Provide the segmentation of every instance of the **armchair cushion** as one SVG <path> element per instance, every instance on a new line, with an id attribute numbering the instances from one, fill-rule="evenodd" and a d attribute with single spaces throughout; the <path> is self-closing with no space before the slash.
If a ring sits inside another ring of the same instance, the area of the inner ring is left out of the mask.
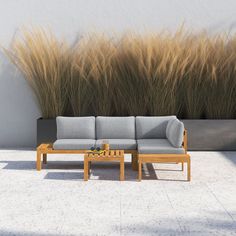
<path id="1" fill-rule="evenodd" d="M 169 120 L 176 118 L 176 116 L 159 116 L 161 117 L 153 116 L 147 117 L 141 116 L 137 116 L 136 119 L 136 135 L 137 139 L 165 139 L 166 137 L 166 128 Z"/>
<path id="2" fill-rule="evenodd" d="M 183 138 L 184 128 L 184 124 L 180 121 L 177 119 L 173 119 L 168 122 L 166 130 L 166 136 L 170 143 L 175 147 L 177 147 L 177 148 L 182 146 Z"/>
<path id="3" fill-rule="evenodd" d="M 138 149 L 138 153 L 143 154 L 181 154 L 185 153 L 185 152 L 184 148 L 177 148 L 172 145 L 168 140 L 169 139 L 140 139 L 138 140 L 137 141 Z"/>

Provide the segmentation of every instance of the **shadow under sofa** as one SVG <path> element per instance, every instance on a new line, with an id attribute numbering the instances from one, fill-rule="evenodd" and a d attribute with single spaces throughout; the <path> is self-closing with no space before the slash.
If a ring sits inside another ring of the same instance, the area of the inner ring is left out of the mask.
<path id="1" fill-rule="evenodd" d="M 56 118 L 57 128 L 57 140 L 52 144 L 41 144 L 37 149 L 37 170 L 41 170 L 41 153 L 43 156 L 43 162 L 47 163 L 47 154 L 60 154 L 64 153 L 69 154 L 82 153 L 86 153 L 92 146 L 100 148 L 104 140 L 108 141 L 111 149 L 119 149 L 132 154 L 132 170 L 139 170 L 139 174 L 138 179 L 141 180 L 142 176 L 142 164 L 150 162 L 153 163 L 157 162 L 160 163 L 182 163 L 182 170 L 185 162 L 188 166 L 188 174 L 187 178 L 190 182 L 190 157 L 187 153 L 187 132 L 184 128 L 183 123 L 178 120 L 175 116 L 160 116 L 152 117 L 144 116 L 112 117 L 100 116 L 96 117 L 92 116 L 86 117 L 62 117 L 60 116 Z"/>

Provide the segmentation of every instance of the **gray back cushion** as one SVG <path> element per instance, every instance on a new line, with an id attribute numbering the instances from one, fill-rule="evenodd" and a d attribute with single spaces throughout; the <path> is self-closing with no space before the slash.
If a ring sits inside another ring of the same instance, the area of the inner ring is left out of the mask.
<path id="1" fill-rule="evenodd" d="M 96 135 L 97 139 L 135 139 L 135 117 L 131 116 L 127 117 L 107 117 L 99 116 L 97 117 L 96 118 Z"/>
<path id="2" fill-rule="evenodd" d="M 176 118 L 176 116 L 150 116 L 152 117 L 137 116 L 136 119 L 136 131 L 137 139 L 161 139 L 166 138 L 166 128 L 169 120 Z"/>
<path id="3" fill-rule="evenodd" d="M 173 119 L 169 121 L 167 125 L 166 134 L 167 138 L 171 144 L 175 147 L 181 147 L 182 145 L 183 140 L 184 124 L 177 119 Z"/>
<path id="4" fill-rule="evenodd" d="M 95 139 L 95 117 L 62 117 L 60 116 L 56 118 L 57 128 L 57 139 Z"/>

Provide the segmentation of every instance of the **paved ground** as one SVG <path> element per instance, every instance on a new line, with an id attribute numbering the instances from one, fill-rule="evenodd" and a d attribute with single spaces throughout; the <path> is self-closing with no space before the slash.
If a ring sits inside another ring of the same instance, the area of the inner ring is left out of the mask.
<path id="1" fill-rule="evenodd" d="M 92 178 L 89 182 L 83 182 L 83 168 L 82 157 L 58 155 L 49 156 L 49 162 L 40 173 L 35 171 L 35 151 L 5 151 L 1 150 L 0 155 L 0 235 L 34 236 L 71 235 L 125 235 L 129 236 L 150 235 L 236 235 L 236 152 L 192 152 L 192 182 L 185 182 L 186 174 L 180 171 L 180 165 L 167 165 L 161 164 L 144 166 L 144 180 L 140 183 L 136 181 L 137 173 L 131 170 L 130 155 L 126 156 L 126 182 L 118 182 L 119 170 L 117 165 L 110 164 L 106 165 L 98 164 L 93 165 Z"/>

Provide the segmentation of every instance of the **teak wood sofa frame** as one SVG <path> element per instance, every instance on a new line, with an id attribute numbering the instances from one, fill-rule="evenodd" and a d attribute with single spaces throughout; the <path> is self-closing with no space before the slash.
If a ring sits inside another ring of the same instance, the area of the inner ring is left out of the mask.
<path id="1" fill-rule="evenodd" d="M 47 154 L 84 154 L 90 151 L 90 150 L 58 150 L 53 149 L 53 148 L 52 144 L 44 143 L 37 147 L 37 155 L 36 168 L 39 172 L 42 168 L 42 154 L 43 156 L 43 164 L 47 164 Z M 132 169 L 134 170 L 138 170 L 137 151 L 138 150 L 124 150 L 124 153 L 127 154 L 132 154 Z"/>
<path id="2" fill-rule="evenodd" d="M 124 150 L 124 153 L 132 154 L 132 169 L 134 170 L 138 170 L 138 180 L 141 181 L 142 177 L 142 164 L 145 163 L 182 163 L 182 170 L 184 170 L 184 163 L 187 163 L 187 180 L 190 181 L 191 177 L 191 163 L 190 156 L 187 152 L 187 131 L 185 128 L 184 133 L 182 146 L 185 150 L 185 154 L 138 154 L 137 150 Z M 53 147 L 51 143 L 43 143 L 37 147 L 37 156 L 36 167 L 39 172 L 42 168 L 42 154 L 43 156 L 43 163 L 47 165 L 47 154 L 84 154 L 90 150 L 58 150 L 53 149 Z"/>
<path id="3" fill-rule="evenodd" d="M 142 164 L 145 163 L 182 163 L 182 172 L 184 169 L 184 163 L 187 163 L 187 180 L 190 181 L 191 179 L 191 163 L 190 156 L 191 155 L 187 154 L 187 130 L 185 129 L 184 131 L 182 147 L 184 148 L 185 152 L 184 154 L 138 154 L 138 180 L 141 181 L 142 177 Z"/>

